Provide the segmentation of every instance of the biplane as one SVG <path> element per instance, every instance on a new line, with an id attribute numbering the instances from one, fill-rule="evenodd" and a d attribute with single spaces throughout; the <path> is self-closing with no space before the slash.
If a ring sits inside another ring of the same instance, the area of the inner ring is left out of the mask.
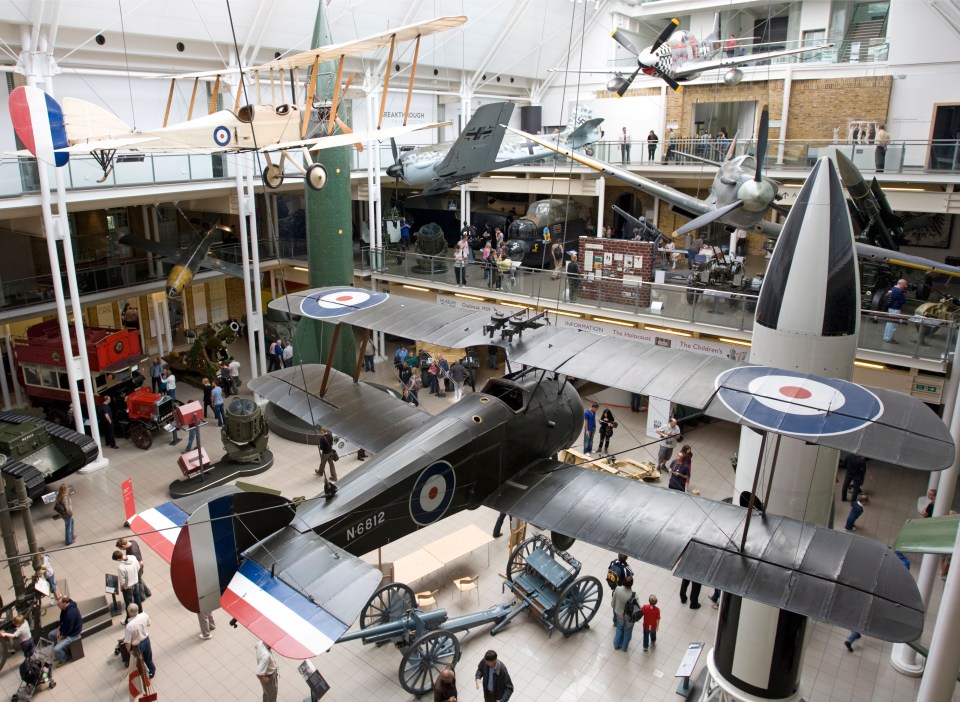
<path id="1" fill-rule="evenodd" d="M 261 177 L 266 188 L 279 188 L 285 178 L 284 163 L 292 163 L 312 189 L 319 190 L 326 184 L 326 171 L 321 163 L 310 163 L 309 151 L 394 138 L 422 129 L 438 128 L 448 123 L 408 125 L 407 120 L 421 37 L 461 26 L 467 17 L 443 17 L 406 26 L 357 40 L 302 52 L 258 66 L 192 73 L 172 77 L 161 129 L 137 131 L 106 110 L 85 100 L 66 98 L 60 103 L 36 88 L 21 85 L 10 95 L 10 111 L 15 131 L 27 147 L 27 153 L 57 166 L 65 165 L 71 154 L 89 153 L 102 168 L 105 179 L 113 169 L 118 155 L 154 152 L 174 152 L 207 153 L 257 151 L 263 154 L 267 164 Z M 349 88 L 350 78 L 342 89 L 345 57 L 386 48 L 390 47 L 377 131 L 366 133 L 353 132 L 337 115 L 342 95 Z M 260 76 L 269 76 L 272 98 L 285 95 L 285 73 L 292 72 L 291 81 L 299 86 L 299 71 L 308 70 L 304 104 L 240 104 L 246 90 L 237 88 L 233 109 L 216 110 L 222 80 L 230 75 L 251 73 L 258 103 L 262 94 Z M 416 41 L 403 126 L 381 129 L 392 61 L 397 42 Z M 177 80 L 194 80 L 186 122 L 168 125 Z M 337 61 L 337 71 L 330 102 L 317 100 L 315 79 L 320 63 Z M 199 84 L 204 79 L 214 80 L 208 115 L 193 117 Z M 315 103 L 327 133 L 310 137 L 309 126 Z M 292 154 L 298 150 L 304 158 L 302 164 Z M 338 125 L 343 133 L 333 134 Z"/>
<path id="2" fill-rule="evenodd" d="M 380 582 L 381 573 L 357 557 L 464 509 L 486 506 L 537 524 L 567 548 L 576 539 L 644 560 L 726 592 L 891 641 L 913 640 L 923 629 L 923 607 L 916 586 L 891 549 L 864 537 L 765 513 L 747 527 L 749 508 L 668 490 L 560 462 L 553 457 L 578 439 L 584 406 L 568 379 L 573 377 L 664 398 L 754 429 L 877 458 L 920 470 L 940 470 L 952 464 L 955 446 L 944 423 L 923 402 L 897 392 L 658 347 L 643 347 L 632 340 L 549 326 L 545 314 L 523 311 L 492 315 L 352 288 L 322 288 L 295 293 L 270 303 L 272 308 L 327 322 L 411 337 L 444 346 L 500 345 L 523 370 L 489 380 L 482 389 L 432 417 L 359 381 L 361 357 L 352 376 L 320 363 L 284 369 L 250 382 L 254 392 L 303 420 L 326 427 L 377 454 L 360 469 L 299 507 L 280 497 L 227 490 L 137 513 L 131 498 L 126 506 L 130 527 L 170 563 L 172 584 L 180 602 L 191 611 L 211 611 L 220 606 L 284 657 L 307 658 L 327 650 L 350 626 Z M 877 399 L 864 414 L 842 399 L 858 392 Z M 797 389 L 831 387 L 829 393 L 799 393 Z M 805 428 L 796 434 L 794 416 L 803 415 Z M 830 418 L 829 427 L 818 431 L 816 417 Z"/>

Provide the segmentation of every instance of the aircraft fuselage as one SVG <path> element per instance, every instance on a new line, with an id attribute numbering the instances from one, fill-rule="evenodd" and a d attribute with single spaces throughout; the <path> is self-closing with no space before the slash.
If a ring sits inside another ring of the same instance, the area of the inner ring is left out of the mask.
<path id="1" fill-rule="evenodd" d="M 503 483 L 536 459 L 552 456 L 576 440 L 583 424 L 583 405 L 574 387 L 560 379 L 554 379 L 536 370 L 514 380 L 507 378 L 490 380 L 482 391 L 468 395 L 421 427 L 416 434 L 403 438 L 342 480 L 334 497 L 300 510 L 291 526 L 303 532 L 310 530 L 354 555 L 366 553 L 464 509 L 476 508 Z"/>
<path id="2" fill-rule="evenodd" d="M 753 229 L 761 221 L 779 189 L 777 182 L 763 176 L 759 183 L 755 181 L 756 161 L 753 156 L 744 155 L 723 163 L 713 181 L 707 202 L 716 208 L 720 208 L 739 200 L 743 201 L 743 206 L 726 213 L 720 221 L 726 225 L 742 229 Z"/>
<path id="3" fill-rule="evenodd" d="M 166 293 L 168 297 L 176 298 L 180 296 L 184 288 L 191 283 L 208 253 L 210 242 L 210 233 L 205 234 L 198 234 L 191 243 L 190 247 L 184 251 L 180 257 L 173 265 L 168 276 L 166 284 Z"/>

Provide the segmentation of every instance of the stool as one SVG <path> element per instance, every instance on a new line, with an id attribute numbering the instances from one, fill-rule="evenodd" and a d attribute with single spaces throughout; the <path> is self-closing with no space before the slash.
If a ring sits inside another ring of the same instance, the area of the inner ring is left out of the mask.
<path id="1" fill-rule="evenodd" d="M 81 638 L 78 638 L 70 643 L 70 644 L 67 648 L 67 658 L 70 660 L 76 661 L 84 658 L 84 652 Z"/>

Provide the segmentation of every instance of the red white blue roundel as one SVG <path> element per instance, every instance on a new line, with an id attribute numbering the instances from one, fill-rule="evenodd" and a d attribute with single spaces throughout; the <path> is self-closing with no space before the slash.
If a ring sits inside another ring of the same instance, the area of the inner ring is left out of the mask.
<path id="1" fill-rule="evenodd" d="M 371 291 L 348 287 L 323 290 L 304 299 L 301 303 L 301 312 L 306 316 L 313 318 L 333 318 L 345 315 L 351 312 L 375 306 L 385 301 L 389 296 L 385 293 Z"/>
<path id="2" fill-rule="evenodd" d="M 847 381 L 820 377 L 774 368 L 758 366 L 748 366 L 731 369 L 719 375 L 715 382 L 720 400 L 734 413 L 756 426 L 787 434 L 817 436 L 841 434 L 859 430 L 878 418 L 883 413 L 883 406 L 878 397 L 865 388 Z"/>
<path id="3" fill-rule="evenodd" d="M 225 147 L 230 143 L 231 137 L 230 130 L 224 126 L 217 126 L 213 132 L 213 138 L 216 144 L 221 147 Z"/>
<path id="4" fill-rule="evenodd" d="M 456 480 L 455 473 L 450 463 L 442 460 L 433 464 L 422 472 L 416 480 L 410 498 L 410 514 L 414 521 L 422 527 L 438 521 L 445 513 L 452 501 L 456 486 Z"/>

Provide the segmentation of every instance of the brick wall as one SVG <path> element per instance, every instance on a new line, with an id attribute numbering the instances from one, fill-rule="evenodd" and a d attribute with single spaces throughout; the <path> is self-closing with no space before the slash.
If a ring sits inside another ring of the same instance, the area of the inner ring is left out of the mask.
<path id="1" fill-rule="evenodd" d="M 846 135 L 847 119 L 875 120 L 879 122 L 887 122 L 892 82 L 892 76 L 882 76 L 794 81 L 792 87 L 787 138 L 800 140 L 809 139 L 833 139 L 833 128 L 839 126 L 841 135 Z"/>
<path id="2" fill-rule="evenodd" d="M 582 277 L 580 295 L 581 299 L 595 300 L 599 297 L 603 302 L 621 304 L 637 305 L 641 307 L 650 307 L 650 287 L 637 288 L 636 284 L 622 284 L 624 273 L 641 278 L 643 282 L 650 282 L 653 278 L 653 262 L 656 254 L 653 243 L 614 239 L 602 239 L 582 236 L 579 240 L 579 258 Z M 639 267 L 633 266 L 625 270 L 626 257 L 630 256 L 635 263 L 638 257 L 642 259 L 642 263 Z M 598 280 L 588 280 L 586 276 L 590 273 L 603 276 L 602 286 Z M 611 254 L 611 265 L 604 265 L 604 254 Z M 586 265 L 589 256 L 593 267 L 588 271 Z M 615 260 L 619 254 L 621 260 Z"/>

